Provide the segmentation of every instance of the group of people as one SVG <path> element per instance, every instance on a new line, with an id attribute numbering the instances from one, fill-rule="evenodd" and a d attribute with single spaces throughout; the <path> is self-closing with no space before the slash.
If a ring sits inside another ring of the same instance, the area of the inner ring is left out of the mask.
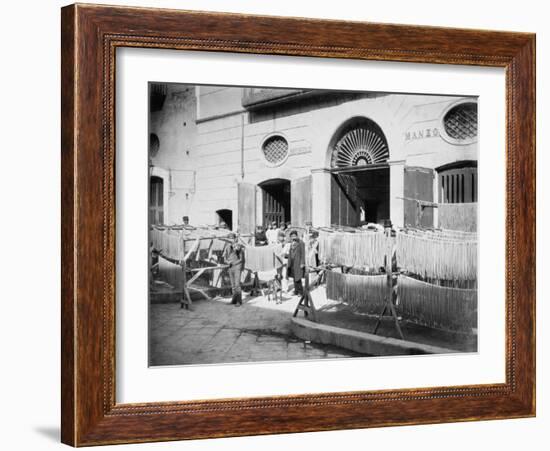
<path id="1" fill-rule="evenodd" d="M 279 226 L 274 220 L 273 222 L 268 225 L 267 229 L 260 225 L 256 226 L 255 239 L 256 246 L 275 245 L 279 241 L 278 237 L 281 232 L 286 236 L 286 233 L 291 226 L 290 221 L 289 223 L 281 222 Z"/>
<path id="2" fill-rule="evenodd" d="M 318 238 L 318 233 L 314 231 L 305 234 L 305 243 L 299 236 L 297 230 L 291 230 L 287 237 L 287 224 L 282 224 L 280 228 L 274 221 L 269 227 L 267 231 L 262 234 L 260 228 L 255 236 L 257 245 L 269 245 L 273 247 L 275 262 L 275 278 L 278 282 L 281 290 L 288 291 L 289 279 L 294 279 L 294 295 L 303 295 L 302 279 L 309 276 L 306 272 L 306 267 L 315 267 L 319 266 L 318 253 L 319 249 Z M 226 248 L 224 254 L 224 260 L 227 265 L 232 289 L 232 304 L 238 306 L 242 305 L 241 274 L 244 267 L 244 248 L 238 241 L 238 236 L 233 233 L 229 235 L 231 242 Z"/>

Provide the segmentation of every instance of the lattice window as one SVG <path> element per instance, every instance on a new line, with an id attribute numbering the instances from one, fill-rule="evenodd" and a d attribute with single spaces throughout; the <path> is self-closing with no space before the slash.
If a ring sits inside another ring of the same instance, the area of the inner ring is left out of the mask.
<path id="1" fill-rule="evenodd" d="M 478 136 L 478 115 L 477 104 L 472 102 L 463 103 L 454 107 L 448 111 L 444 118 L 444 126 L 447 133 L 451 138 L 462 141 L 465 140 L 470 140 Z"/>
<path id="2" fill-rule="evenodd" d="M 289 149 L 287 140 L 281 136 L 273 136 L 268 139 L 265 142 L 262 149 L 265 158 L 268 163 L 275 165 L 284 162 L 288 155 Z"/>

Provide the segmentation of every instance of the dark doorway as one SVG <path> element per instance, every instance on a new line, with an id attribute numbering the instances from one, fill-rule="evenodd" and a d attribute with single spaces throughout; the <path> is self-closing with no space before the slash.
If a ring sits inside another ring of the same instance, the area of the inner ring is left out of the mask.
<path id="1" fill-rule="evenodd" d="M 164 195 L 163 190 L 164 192 L 163 178 L 156 176 L 151 176 L 150 179 L 149 207 L 149 218 L 150 224 L 163 224 L 164 222 L 163 199 Z"/>
<path id="2" fill-rule="evenodd" d="M 216 212 L 218 219 L 218 225 L 221 225 L 222 222 L 226 224 L 229 230 L 233 230 L 232 217 L 232 210 L 226 209 L 221 209 L 216 211 Z"/>
<path id="3" fill-rule="evenodd" d="M 356 174 L 355 178 L 360 199 L 362 201 L 359 207 L 359 223 L 381 223 L 390 217 L 390 194 L 389 190 L 390 186 L 390 180 L 389 167 L 363 171 Z"/>
<path id="4" fill-rule="evenodd" d="M 291 222 L 291 186 L 289 180 L 281 179 L 272 179 L 259 184 L 263 192 L 263 226 L 265 227 L 274 221 L 279 225 L 283 222 Z"/>
<path id="5" fill-rule="evenodd" d="M 331 222 L 336 225 L 355 226 L 367 223 L 381 223 L 390 217 L 390 181 L 389 166 L 385 164 L 354 168 L 350 170 L 333 170 L 331 193 Z"/>

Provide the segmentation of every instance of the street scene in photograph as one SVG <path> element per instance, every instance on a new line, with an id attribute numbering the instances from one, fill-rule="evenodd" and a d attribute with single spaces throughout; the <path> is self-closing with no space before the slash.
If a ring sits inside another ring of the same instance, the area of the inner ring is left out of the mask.
<path id="1" fill-rule="evenodd" d="M 149 366 L 164 366 L 477 352 L 478 320 L 478 140 L 477 98 L 461 96 L 278 88 L 198 85 L 153 82 L 149 84 Z"/>

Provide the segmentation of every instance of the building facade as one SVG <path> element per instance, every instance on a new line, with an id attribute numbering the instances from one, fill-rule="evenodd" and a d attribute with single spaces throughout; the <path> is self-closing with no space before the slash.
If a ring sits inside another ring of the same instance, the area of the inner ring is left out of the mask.
<path id="1" fill-rule="evenodd" d="M 477 99 L 470 97 L 292 89 L 249 88 L 171 84 L 150 84 L 150 218 L 153 223 L 178 224 L 187 215 L 192 225 L 227 223 L 230 228 L 246 233 L 271 221 L 284 221 L 300 227 L 310 221 L 314 226 L 347 225 L 352 226 L 389 219 L 397 226 L 436 227 L 442 224 L 438 204 L 452 204 L 467 208 L 474 224 L 477 204 Z"/>

